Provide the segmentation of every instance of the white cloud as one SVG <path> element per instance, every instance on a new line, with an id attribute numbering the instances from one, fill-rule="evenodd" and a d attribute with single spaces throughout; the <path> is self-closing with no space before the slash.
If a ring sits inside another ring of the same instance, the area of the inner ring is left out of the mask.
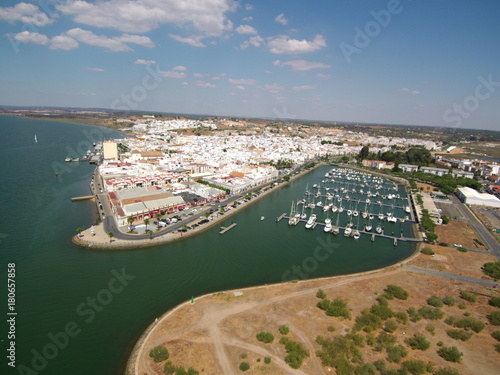
<path id="1" fill-rule="evenodd" d="M 145 47 L 152 48 L 155 46 L 151 39 L 149 37 L 143 36 L 133 35 L 127 34 L 123 34 L 123 35 L 117 38 L 118 39 L 124 43 L 130 43 L 140 45 Z"/>
<path id="2" fill-rule="evenodd" d="M 286 25 L 288 22 L 289 21 L 285 18 L 283 13 L 279 14 L 275 19 L 275 21 L 282 24 L 282 25 Z"/>
<path id="3" fill-rule="evenodd" d="M 132 51 L 132 49 L 117 38 L 109 38 L 103 35 L 97 35 L 90 31 L 79 28 L 74 28 L 66 32 L 66 35 L 70 37 L 79 42 L 93 46 L 101 47 L 113 52 L 121 52 Z"/>
<path id="4" fill-rule="evenodd" d="M 242 21 L 247 22 L 252 21 L 253 19 L 253 17 L 251 16 L 246 16 L 248 17 L 244 17 L 242 20 Z"/>
<path id="5" fill-rule="evenodd" d="M 202 37 L 201 36 L 187 37 L 183 37 L 178 35 L 172 34 L 168 34 L 171 38 L 179 42 L 187 44 L 196 47 L 205 47 L 205 43 L 201 42 Z"/>
<path id="6" fill-rule="evenodd" d="M 159 71 L 160 75 L 166 78 L 182 79 L 186 77 L 186 74 L 183 72 L 185 71 L 179 71 L 179 69 L 174 69 L 179 67 L 175 67 L 171 70 L 167 71 Z"/>
<path id="7" fill-rule="evenodd" d="M 313 41 L 291 39 L 285 35 L 281 35 L 270 39 L 267 44 L 269 48 L 271 53 L 277 54 L 281 54 L 288 53 L 293 54 L 308 53 L 316 51 L 326 46 L 326 41 L 322 35 L 319 34 L 314 37 Z"/>
<path id="8" fill-rule="evenodd" d="M 90 67 L 88 68 L 87 69 L 87 70 L 97 72 L 104 72 L 104 69 L 95 67 Z"/>
<path id="9" fill-rule="evenodd" d="M 245 3 L 245 10 L 249 11 L 254 9 L 254 6 L 251 4 L 247 3 L 246 5 Z"/>
<path id="10" fill-rule="evenodd" d="M 76 40 L 66 35 L 60 35 L 56 36 L 51 39 L 49 48 L 55 50 L 71 50 L 76 48 L 80 45 L 79 44 Z"/>
<path id="11" fill-rule="evenodd" d="M 411 90 L 408 88 L 400 88 L 402 89 L 397 89 L 398 92 L 403 92 L 413 94 L 420 94 L 420 91 L 416 90 Z"/>
<path id="12" fill-rule="evenodd" d="M 331 65 L 323 64 L 325 63 L 312 62 L 305 60 L 294 60 L 283 62 L 279 61 L 281 60 L 277 60 L 273 62 L 273 65 L 278 66 L 290 66 L 292 70 L 299 71 L 307 71 L 313 69 L 326 69 L 331 68 Z"/>
<path id="13" fill-rule="evenodd" d="M 319 78 L 326 79 L 331 78 L 331 75 L 329 74 L 319 73 L 315 75 Z"/>
<path id="14" fill-rule="evenodd" d="M 214 88 L 217 86 L 214 84 L 203 81 L 197 81 L 196 84 L 197 86 L 205 88 Z"/>
<path id="15" fill-rule="evenodd" d="M 240 34 L 251 34 L 255 35 L 257 34 L 257 30 L 253 27 L 249 25 L 241 25 L 236 28 L 236 32 Z"/>
<path id="16" fill-rule="evenodd" d="M 230 79 L 232 78 L 228 79 L 228 82 L 235 85 L 253 85 L 257 83 L 258 82 L 254 79 Z"/>
<path id="17" fill-rule="evenodd" d="M 240 85 L 238 85 L 233 88 L 240 90 L 245 90 L 245 87 Z"/>
<path id="18" fill-rule="evenodd" d="M 255 47 L 259 47 L 261 45 L 264 40 L 263 38 L 257 35 L 258 36 L 251 37 L 248 41 L 244 41 L 239 48 L 244 49 L 248 48 L 251 45 Z"/>
<path id="19" fill-rule="evenodd" d="M 64 4 L 57 6 L 58 10 L 67 15 L 73 16 L 73 21 L 95 27 L 104 27 L 118 30 L 124 32 L 144 33 L 158 28 L 163 24 L 173 24 L 185 29 L 196 31 L 206 37 L 211 36 L 221 36 L 223 32 L 232 28 L 232 23 L 225 17 L 227 13 L 235 10 L 231 0 L 205 0 L 189 1 L 167 0 L 105 0 L 94 2 L 79 0 L 69 0 Z"/>
<path id="20" fill-rule="evenodd" d="M 46 35 L 35 32 L 28 31 L 24 31 L 14 35 L 14 39 L 22 43 L 30 43 L 40 45 L 45 45 L 49 43 L 49 39 Z"/>
<path id="21" fill-rule="evenodd" d="M 134 63 L 134 64 L 143 65 L 147 65 L 147 66 L 156 64 L 156 62 L 155 60 L 151 60 L 137 59 Z"/>
<path id="22" fill-rule="evenodd" d="M 12 23 L 18 21 L 29 24 L 39 27 L 45 26 L 54 22 L 54 19 L 49 18 L 46 13 L 40 11 L 38 6 L 22 2 L 10 7 L 0 7 L 0 19 Z"/>
<path id="23" fill-rule="evenodd" d="M 185 71 L 188 69 L 184 66 L 176 66 L 172 68 L 172 70 L 177 71 Z"/>
<path id="24" fill-rule="evenodd" d="M 416 90 L 411 91 L 412 94 L 420 94 L 420 91 Z"/>
<path id="25" fill-rule="evenodd" d="M 304 85 L 302 86 L 295 86 L 291 89 L 294 91 L 299 91 L 312 90 L 316 88 L 318 86 L 316 85 Z"/>
<path id="26" fill-rule="evenodd" d="M 210 76 L 208 74 L 194 73 L 193 76 L 197 78 L 202 78 L 206 76 Z"/>

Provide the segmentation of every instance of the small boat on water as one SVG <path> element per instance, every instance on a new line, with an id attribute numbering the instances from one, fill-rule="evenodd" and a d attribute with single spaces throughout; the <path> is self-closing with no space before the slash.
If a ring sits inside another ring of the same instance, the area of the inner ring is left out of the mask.
<path id="1" fill-rule="evenodd" d="M 370 232 L 372 230 L 372 226 L 371 223 L 367 223 L 365 226 L 365 231 Z"/>
<path id="2" fill-rule="evenodd" d="M 305 226 L 306 229 L 310 229 L 314 226 L 317 216 L 314 214 L 312 214 L 309 218 Z"/>
<path id="3" fill-rule="evenodd" d="M 345 228 L 344 232 L 344 236 L 346 237 L 350 237 L 352 232 L 352 228 L 348 227 L 346 228 Z"/>
<path id="4" fill-rule="evenodd" d="M 66 159 L 65 157 L 65 162 L 70 162 L 73 160 L 71 158 L 67 157 Z"/>
<path id="5" fill-rule="evenodd" d="M 325 223 L 324 232 L 331 232 L 332 228 L 331 220 L 327 218 L 326 220 L 325 218 Z"/>
<path id="6" fill-rule="evenodd" d="M 375 230 L 377 232 L 375 233 L 382 234 L 383 230 L 382 226 L 378 225 Z"/>
<path id="7" fill-rule="evenodd" d="M 36 144 L 37 142 L 37 137 L 35 133 L 34 140 Z"/>
<path id="8" fill-rule="evenodd" d="M 338 235 L 340 231 L 340 230 L 338 226 L 333 226 L 331 232 L 333 233 L 331 234 Z"/>
<path id="9" fill-rule="evenodd" d="M 263 216 L 261 216 L 260 219 L 262 221 L 266 218 Z"/>
<path id="10" fill-rule="evenodd" d="M 358 239 L 360 238 L 360 234 L 359 229 L 358 231 L 357 229 L 353 231 L 352 235 L 354 239 Z"/>

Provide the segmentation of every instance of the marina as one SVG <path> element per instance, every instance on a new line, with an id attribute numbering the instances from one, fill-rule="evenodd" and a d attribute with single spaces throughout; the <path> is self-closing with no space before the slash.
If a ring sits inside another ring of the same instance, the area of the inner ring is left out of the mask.
<path id="1" fill-rule="evenodd" d="M 411 196 L 401 184 L 364 172 L 352 169 L 340 168 L 334 168 L 325 174 L 321 182 L 312 184 L 313 192 L 306 186 L 303 198 L 292 201 L 290 213 L 284 213 L 276 218 L 277 222 L 287 218 L 289 226 L 296 226 L 303 222 L 306 229 L 313 229 L 318 225 L 322 226 L 324 232 L 336 235 L 342 232 L 344 237 L 358 239 L 363 235 L 369 235 L 372 242 L 377 238 L 385 238 L 393 241 L 395 247 L 399 241 L 412 242 L 421 242 L 422 239 L 411 235 L 413 225 L 415 221 Z M 326 216 L 323 220 L 318 215 Z"/>

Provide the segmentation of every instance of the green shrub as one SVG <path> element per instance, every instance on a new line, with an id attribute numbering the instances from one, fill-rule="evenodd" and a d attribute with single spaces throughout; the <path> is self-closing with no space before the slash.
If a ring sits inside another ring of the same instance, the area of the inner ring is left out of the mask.
<path id="1" fill-rule="evenodd" d="M 158 346 L 150 350 L 149 355 L 149 356 L 153 358 L 154 362 L 160 362 L 168 359 L 169 358 L 169 354 L 168 349 L 162 346 Z"/>
<path id="2" fill-rule="evenodd" d="M 289 338 L 285 336 L 284 336 L 280 338 L 279 343 L 282 344 L 286 344 L 289 340 Z"/>
<path id="3" fill-rule="evenodd" d="M 426 247 L 422 249 L 421 252 L 422 253 L 426 255 L 432 255 L 436 254 L 434 252 L 431 248 L 428 247 Z"/>
<path id="4" fill-rule="evenodd" d="M 405 325 L 407 324 L 409 319 L 408 320 L 408 315 L 404 312 L 400 311 L 402 312 L 396 312 L 394 315 L 398 322 Z"/>
<path id="5" fill-rule="evenodd" d="M 326 298 L 326 293 L 321 289 L 319 289 L 316 294 L 316 297 L 322 299 Z"/>
<path id="6" fill-rule="evenodd" d="M 386 299 L 388 295 L 389 297 L 388 299 L 392 299 L 391 297 L 399 299 L 404 300 L 408 299 L 408 292 L 401 287 L 394 285 L 387 285 L 386 289 L 383 291 L 387 292 L 385 293 Z"/>
<path id="7" fill-rule="evenodd" d="M 459 309 L 463 309 L 462 310 L 467 308 L 468 307 L 464 304 L 459 304 L 458 307 Z"/>
<path id="8" fill-rule="evenodd" d="M 442 341 L 439 341 L 437 344 L 437 346 L 442 347 L 444 345 Z"/>
<path id="9" fill-rule="evenodd" d="M 500 325 L 500 311 L 495 311 L 487 316 L 488 319 L 490 323 L 497 326 Z"/>
<path id="10" fill-rule="evenodd" d="M 485 264 L 484 265 L 482 269 L 485 274 L 495 279 L 495 280 L 500 279 L 500 261 L 496 261 L 498 262 L 489 262 Z"/>
<path id="11" fill-rule="evenodd" d="M 447 361 L 452 362 L 460 362 L 461 359 L 463 355 L 462 351 L 461 353 L 458 348 L 454 346 L 451 347 L 444 347 L 440 348 L 437 352 L 437 354 Z"/>
<path id="12" fill-rule="evenodd" d="M 427 303 L 432 306 L 437 307 L 442 307 L 443 305 L 443 303 L 442 299 L 435 295 L 433 295 L 427 299 Z"/>
<path id="13" fill-rule="evenodd" d="M 321 309 L 324 310 L 326 315 L 331 316 L 340 317 L 346 319 L 351 319 L 351 314 L 347 307 L 346 301 L 340 298 L 336 298 L 333 302 L 326 298 L 318 302 L 316 306 Z"/>
<path id="14" fill-rule="evenodd" d="M 461 291 L 460 294 L 461 298 L 467 301 L 472 302 L 477 302 L 477 298 L 478 298 L 476 293 L 473 293 L 465 291 Z"/>
<path id="15" fill-rule="evenodd" d="M 368 333 L 374 331 L 382 326 L 382 319 L 378 316 L 370 312 L 369 310 L 365 309 L 360 315 L 356 317 L 355 322 L 356 322 L 353 328 L 354 332 L 362 330 Z"/>
<path id="16" fill-rule="evenodd" d="M 428 324 L 425 329 L 434 336 L 435 334 L 435 328 L 432 324 Z"/>
<path id="17" fill-rule="evenodd" d="M 491 297 L 488 303 L 492 306 L 500 308 L 500 297 Z"/>
<path id="18" fill-rule="evenodd" d="M 392 311 L 388 305 L 382 304 L 379 302 L 371 306 L 370 311 L 373 314 L 379 317 L 383 320 L 386 320 L 393 317 L 394 316 L 394 312 Z"/>
<path id="19" fill-rule="evenodd" d="M 269 357 L 265 357 L 264 359 L 264 363 L 266 364 L 270 364 L 271 362 L 271 358 Z"/>
<path id="20" fill-rule="evenodd" d="M 324 339 L 316 342 L 322 347 L 315 354 L 321 359 L 323 366 L 328 366 L 336 368 L 337 374 L 354 374 L 355 369 L 352 363 L 360 363 L 362 359 L 361 353 L 353 339 L 353 335 L 348 336 L 338 336 L 331 339 Z"/>
<path id="21" fill-rule="evenodd" d="M 442 319 L 444 315 L 443 311 L 436 307 L 426 306 L 424 306 L 418 310 L 419 313 L 423 318 L 431 320 L 437 320 Z"/>
<path id="22" fill-rule="evenodd" d="M 466 330 L 456 329 L 450 329 L 452 330 L 447 330 L 446 332 L 448 336 L 456 340 L 467 341 L 473 334 L 472 332 L 464 331 Z"/>
<path id="23" fill-rule="evenodd" d="M 286 343 L 285 348 L 287 355 L 285 358 L 285 362 L 291 367 L 295 369 L 300 368 L 304 359 L 309 356 L 309 353 L 300 343 L 290 340 Z"/>
<path id="24" fill-rule="evenodd" d="M 498 341 L 500 341 L 500 330 L 497 330 L 492 333 L 492 337 Z"/>
<path id="25" fill-rule="evenodd" d="M 445 323 L 457 328 L 462 328 L 466 330 L 471 330 L 477 333 L 481 332 L 485 327 L 485 324 L 482 322 L 469 317 L 461 319 L 459 319 L 455 317 L 448 317 L 445 321 Z"/>
<path id="26" fill-rule="evenodd" d="M 383 328 L 386 332 L 392 333 L 397 330 L 398 326 L 397 322 L 394 320 L 387 320 Z"/>
<path id="27" fill-rule="evenodd" d="M 456 299 L 450 296 L 447 296 L 442 299 L 442 300 L 444 304 L 448 306 L 452 306 L 454 305 L 456 300 L 454 300 Z"/>
<path id="28" fill-rule="evenodd" d="M 458 247 L 457 246 L 457 250 L 464 253 L 468 252 L 468 249 L 462 246 Z"/>
<path id="29" fill-rule="evenodd" d="M 377 360 L 374 362 L 373 363 L 378 371 L 380 372 L 384 372 L 384 369 L 385 371 L 387 365 L 386 365 L 385 361 L 381 360 Z"/>
<path id="30" fill-rule="evenodd" d="M 270 332 L 266 332 L 262 331 L 256 334 L 256 336 L 257 340 L 261 342 L 268 343 L 272 343 L 274 339 L 274 335 Z"/>
<path id="31" fill-rule="evenodd" d="M 250 366 L 248 362 L 241 362 L 239 366 L 239 369 L 244 372 L 245 371 L 246 371 L 250 369 Z"/>
<path id="32" fill-rule="evenodd" d="M 427 369 L 427 365 L 424 361 L 420 360 L 407 360 L 409 361 L 403 361 L 401 369 L 406 371 L 413 375 L 422 375 L 428 372 Z"/>
<path id="33" fill-rule="evenodd" d="M 164 366 L 164 370 L 163 371 L 165 375 L 199 375 L 199 372 L 195 370 L 191 367 L 187 370 L 181 366 L 177 366 L 173 364 L 172 363 L 171 361 L 167 361 Z"/>
<path id="34" fill-rule="evenodd" d="M 336 329 L 332 326 L 328 326 L 327 329 L 329 332 L 334 332 L 335 330 Z"/>
<path id="35" fill-rule="evenodd" d="M 440 369 L 435 372 L 434 375 L 460 375 L 460 373 L 455 369 L 450 367 L 447 367 Z"/>
<path id="36" fill-rule="evenodd" d="M 279 328 L 279 332 L 283 335 L 287 335 L 289 332 L 289 327 L 285 325 L 281 325 Z"/>
<path id="37" fill-rule="evenodd" d="M 247 358 L 247 354 L 246 353 L 242 353 L 240 356 L 241 359 L 243 359 Z"/>
<path id="38" fill-rule="evenodd" d="M 499 353 L 500 353 L 500 343 L 498 343 L 494 345 L 495 351 Z"/>
<path id="39" fill-rule="evenodd" d="M 401 345 L 395 345 L 397 346 L 393 346 L 386 349 L 388 355 L 387 358 L 388 362 L 393 363 L 400 363 L 403 358 L 408 354 L 408 351 Z"/>
<path id="40" fill-rule="evenodd" d="M 396 338 L 394 336 L 390 335 L 385 332 L 380 332 L 375 341 L 375 345 L 374 350 L 377 351 L 381 351 L 388 348 L 392 347 L 396 342 Z"/>
<path id="41" fill-rule="evenodd" d="M 411 322 L 418 322 L 422 318 L 421 316 L 415 308 L 416 307 L 410 307 L 407 311 Z"/>
<path id="42" fill-rule="evenodd" d="M 406 338 L 405 343 L 409 345 L 413 350 L 420 350 L 424 351 L 428 349 L 430 346 L 430 342 L 428 341 L 427 340 L 425 336 L 419 333 L 415 333 L 412 338 Z"/>

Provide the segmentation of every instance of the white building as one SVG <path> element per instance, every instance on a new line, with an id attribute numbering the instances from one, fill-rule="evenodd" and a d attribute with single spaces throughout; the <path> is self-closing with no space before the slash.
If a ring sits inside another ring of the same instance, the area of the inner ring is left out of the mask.
<path id="1" fill-rule="evenodd" d="M 457 197 L 465 204 L 475 205 L 479 205 L 491 207 L 495 207 L 500 208 L 500 199 L 499 199 L 493 195 L 485 193 L 480 193 L 473 189 L 468 187 L 464 187 L 462 188 L 458 188 L 456 192 Z"/>
<path id="2" fill-rule="evenodd" d="M 103 142 L 103 149 L 104 159 L 118 160 L 118 149 L 116 141 L 111 140 L 107 140 Z"/>

